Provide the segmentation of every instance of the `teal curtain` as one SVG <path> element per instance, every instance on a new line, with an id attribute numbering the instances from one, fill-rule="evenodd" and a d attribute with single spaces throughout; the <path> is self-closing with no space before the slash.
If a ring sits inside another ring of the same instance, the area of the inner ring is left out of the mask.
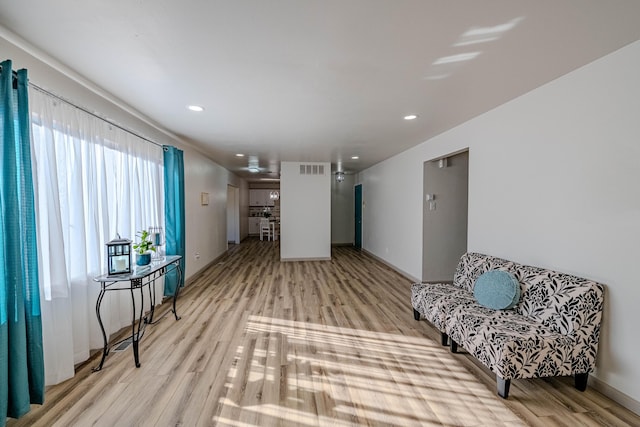
<path id="1" fill-rule="evenodd" d="M 44 368 L 37 257 L 37 249 L 31 155 L 27 71 L 23 69 L 14 74 L 11 60 L 0 63 L 0 131 L 1 135 L 0 160 L 0 361 L 0 425 L 5 425 L 7 417 L 17 418 L 28 412 L 32 403 L 39 404 L 44 403 Z"/>
<path id="2" fill-rule="evenodd" d="M 184 286 L 185 259 L 185 214 L 184 181 L 184 168 L 183 151 L 171 146 L 163 146 L 164 156 L 164 188 L 165 210 L 165 223 L 166 255 L 182 255 L 181 265 L 183 274 L 179 276 L 176 271 L 171 272 L 165 276 L 164 296 L 171 296 L 175 293 L 177 286 Z"/>

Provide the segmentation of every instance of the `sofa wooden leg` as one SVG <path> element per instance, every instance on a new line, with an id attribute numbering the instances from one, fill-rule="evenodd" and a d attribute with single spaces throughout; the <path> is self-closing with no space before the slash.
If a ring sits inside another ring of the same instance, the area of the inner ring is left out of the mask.
<path id="1" fill-rule="evenodd" d="M 446 333 L 442 332 L 441 333 L 441 345 L 443 346 L 447 346 L 449 344 L 448 341 L 448 335 Z"/>
<path id="2" fill-rule="evenodd" d="M 452 353 L 457 353 L 457 349 L 458 345 L 453 339 L 450 339 L 450 349 Z"/>
<path id="3" fill-rule="evenodd" d="M 575 374 L 575 388 L 579 390 L 580 391 L 585 391 L 587 387 L 588 379 L 588 373 L 581 373 L 579 374 Z"/>
<path id="4" fill-rule="evenodd" d="M 418 312 L 414 307 L 413 311 L 414 319 L 416 320 L 420 320 L 420 312 Z"/>
<path id="5" fill-rule="evenodd" d="M 496 376 L 497 384 L 497 394 L 501 397 L 505 399 L 509 398 L 508 397 L 510 385 L 510 380 L 508 379 L 504 379 L 498 376 Z"/>

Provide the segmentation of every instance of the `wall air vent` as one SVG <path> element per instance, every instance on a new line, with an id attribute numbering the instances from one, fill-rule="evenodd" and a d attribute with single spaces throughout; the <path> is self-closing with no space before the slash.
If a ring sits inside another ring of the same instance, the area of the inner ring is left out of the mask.
<path id="1" fill-rule="evenodd" d="M 301 164 L 300 167 L 300 175 L 323 175 L 325 174 L 324 165 L 320 164 Z"/>

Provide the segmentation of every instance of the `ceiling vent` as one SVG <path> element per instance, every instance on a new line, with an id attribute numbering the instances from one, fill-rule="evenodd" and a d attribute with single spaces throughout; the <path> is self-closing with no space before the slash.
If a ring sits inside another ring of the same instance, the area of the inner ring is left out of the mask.
<path id="1" fill-rule="evenodd" d="M 324 165 L 320 164 L 301 164 L 300 167 L 300 175 L 325 175 Z"/>

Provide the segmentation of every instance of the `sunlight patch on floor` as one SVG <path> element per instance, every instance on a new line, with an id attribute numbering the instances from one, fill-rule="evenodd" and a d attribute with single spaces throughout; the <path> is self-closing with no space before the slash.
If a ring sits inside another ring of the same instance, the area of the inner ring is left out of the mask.
<path id="1" fill-rule="evenodd" d="M 227 376 L 227 394 L 220 402 L 221 407 L 217 421 L 220 425 L 356 425 L 374 423 L 395 425 L 438 424 L 461 425 L 488 425 L 496 421 L 521 421 L 494 394 L 478 381 L 443 347 L 429 338 L 410 337 L 384 332 L 336 327 L 257 316 L 249 316 L 244 332 L 242 345 L 238 346 L 234 363 Z"/>

